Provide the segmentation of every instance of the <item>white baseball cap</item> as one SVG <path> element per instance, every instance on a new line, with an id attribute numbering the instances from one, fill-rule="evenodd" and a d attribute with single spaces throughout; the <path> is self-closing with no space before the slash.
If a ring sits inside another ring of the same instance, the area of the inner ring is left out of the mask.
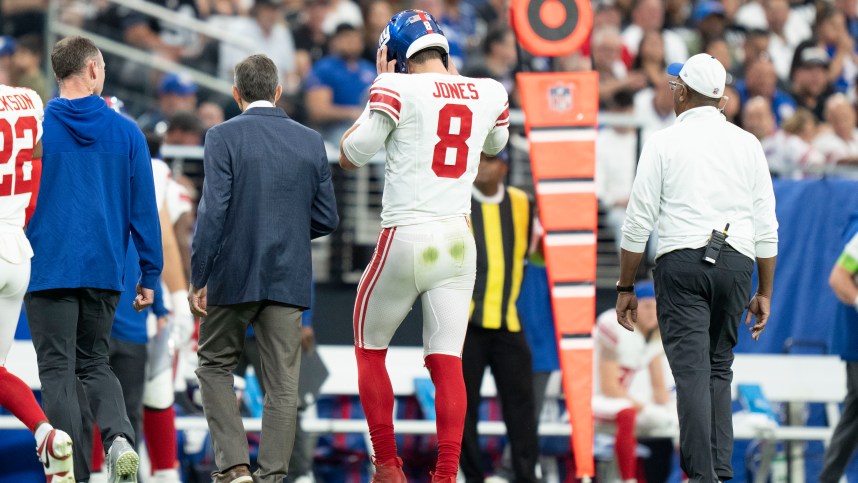
<path id="1" fill-rule="evenodd" d="M 705 96 L 716 99 L 720 99 L 724 93 L 726 78 L 726 71 L 722 64 L 715 58 L 708 54 L 703 53 L 692 56 L 684 63 L 674 63 L 668 66 L 667 73 L 671 75 L 680 77 L 687 86 L 697 92 Z"/>

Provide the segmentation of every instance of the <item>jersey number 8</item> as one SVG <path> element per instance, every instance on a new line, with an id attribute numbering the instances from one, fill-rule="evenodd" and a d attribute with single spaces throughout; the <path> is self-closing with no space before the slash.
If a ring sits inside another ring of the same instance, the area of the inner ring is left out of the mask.
<path id="1" fill-rule="evenodd" d="M 458 104 L 447 104 L 440 110 L 437 134 L 440 139 L 435 145 L 432 163 L 432 170 L 438 177 L 451 178 L 459 178 L 466 172 L 469 148 L 466 142 L 471 134 L 473 113 L 466 105 Z M 448 149 L 455 149 L 455 162 L 451 164 L 446 164 Z M 457 132 L 452 132 L 452 118 L 458 118 L 459 126 Z"/>
<path id="2" fill-rule="evenodd" d="M 34 146 L 20 149 L 16 157 L 13 172 L 0 175 L 0 196 L 18 195 L 32 192 L 32 166 L 25 166 L 26 162 L 31 161 Z M 0 137 L 2 137 L 2 145 L 0 145 L 0 166 L 4 166 L 10 161 L 13 150 L 14 139 L 24 139 L 26 131 L 30 131 L 31 145 L 36 137 L 38 128 L 36 118 L 32 116 L 20 117 L 13 128 L 7 119 L 0 118 Z"/>

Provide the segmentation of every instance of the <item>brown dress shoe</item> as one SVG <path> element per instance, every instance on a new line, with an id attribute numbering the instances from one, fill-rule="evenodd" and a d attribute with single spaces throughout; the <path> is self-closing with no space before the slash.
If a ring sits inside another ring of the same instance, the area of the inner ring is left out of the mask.
<path id="1" fill-rule="evenodd" d="M 249 467 L 245 465 L 237 465 L 222 473 L 214 473 L 214 483 L 253 483 L 253 480 L 249 470 Z"/>
<path id="2" fill-rule="evenodd" d="M 405 475 L 402 469 L 402 462 L 401 458 L 397 457 L 382 463 L 378 463 L 373 457 L 373 463 L 375 467 L 375 472 L 371 481 L 371 483 L 407 483 Z"/>
<path id="3" fill-rule="evenodd" d="M 456 476 L 452 476 L 445 478 L 440 477 L 436 476 L 434 472 L 430 472 L 431 483 L 456 483 L 456 480 L 457 482 Z"/>

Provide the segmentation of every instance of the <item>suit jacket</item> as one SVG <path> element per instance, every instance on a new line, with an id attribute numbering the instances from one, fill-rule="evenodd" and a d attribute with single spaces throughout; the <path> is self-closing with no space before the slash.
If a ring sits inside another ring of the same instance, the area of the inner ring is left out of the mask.
<path id="1" fill-rule="evenodd" d="M 327 155 L 321 135 L 289 118 L 281 108 L 255 107 L 234 118 L 210 129 L 206 134 L 204 160 L 205 176 L 192 247 L 192 283 L 196 288 L 208 286 L 208 304 L 225 305 L 268 300 L 306 308 L 310 306 L 311 264 L 310 240 L 331 233 L 338 225 L 335 197 Z"/>

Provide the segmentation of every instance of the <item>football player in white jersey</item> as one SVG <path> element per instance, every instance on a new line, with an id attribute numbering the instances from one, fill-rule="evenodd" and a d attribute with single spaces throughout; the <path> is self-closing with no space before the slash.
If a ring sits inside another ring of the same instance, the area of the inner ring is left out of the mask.
<path id="1" fill-rule="evenodd" d="M 0 85 L 0 389 L 0 404 L 25 424 L 35 435 L 39 459 L 43 463 L 48 483 L 74 483 L 72 442 L 68 434 L 51 426 L 28 385 L 5 369 L 5 363 L 13 341 L 24 297 L 30 279 L 30 261 L 33 251 L 23 229 L 35 209 L 41 166 L 41 142 L 43 114 L 43 103 L 37 94 L 29 89 Z"/>
<path id="2" fill-rule="evenodd" d="M 634 284 L 638 303 L 636 328 L 634 332 L 623 330 L 616 322 L 616 313 L 613 309 L 600 314 L 594 329 L 594 349 L 593 406 L 594 418 L 599 421 L 616 423 L 615 451 L 622 480 L 626 483 L 637 481 L 636 431 L 668 430 L 672 427 L 678 428 L 678 418 L 666 386 L 663 366 L 664 352 L 659 334 L 654 287 L 652 282 L 646 281 Z M 628 391 L 637 372 L 648 368 L 651 386 L 652 402 L 637 401 Z"/>
<path id="3" fill-rule="evenodd" d="M 156 158 L 158 151 L 151 145 L 153 174 L 162 235 L 162 245 L 165 263 L 161 276 L 164 292 L 171 295 L 164 300 L 171 313 L 170 337 L 159 336 L 166 327 L 157 327 L 154 335 L 150 329 L 150 339 L 146 382 L 143 395 L 144 414 L 143 423 L 151 464 L 151 481 L 155 483 L 180 483 L 177 454 L 177 435 L 175 427 L 174 392 L 174 367 L 178 367 L 179 351 L 188 345 L 195 329 L 195 320 L 187 301 L 187 283 L 176 234 L 174 230 L 174 220 L 191 208 L 190 203 L 178 196 L 184 189 L 173 177 L 169 167 L 163 160 Z"/>
<path id="4" fill-rule="evenodd" d="M 424 360 L 436 389 L 435 402 L 439 457 L 431 481 L 454 483 L 458 469 L 466 404 L 461 358 L 476 270 L 476 247 L 469 224 L 471 188 L 478 169 L 481 152 L 495 156 L 508 141 L 509 112 L 506 89 L 495 80 L 466 78 L 448 69 L 449 45 L 433 16 L 421 10 L 406 10 L 394 16 L 380 37 L 377 64 L 379 75 L 371 88 L 367 111 L 343 137 L 339 164 L 348 171 L 363 166 L 383 145 L 387 152 L 382 215 L 382 231 L 374 254 L 359 283 L 353 318 L 360 396 L 371 435 L 376 471 L 373 482 L 406 482 L 397 453 L 392 421 L 394 397 L 384 361 L 390 340 L 419 295 L 422 301 Z"/>

